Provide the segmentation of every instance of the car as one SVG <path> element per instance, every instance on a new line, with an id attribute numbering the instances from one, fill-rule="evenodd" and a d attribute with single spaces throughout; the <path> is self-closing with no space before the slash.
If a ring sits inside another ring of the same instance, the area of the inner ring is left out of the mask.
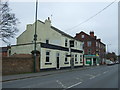
<path id="1" fill-rule="evenodd" d="M 114 65 L 115 63 L 111 61 L 110 61 L 106 64 L 109 66 L 110 65 Z"/>
<path id="2" fill-rule="evenodd" d="M 117 64 L 119 64 L 119 61 L 114 62 Z"/>

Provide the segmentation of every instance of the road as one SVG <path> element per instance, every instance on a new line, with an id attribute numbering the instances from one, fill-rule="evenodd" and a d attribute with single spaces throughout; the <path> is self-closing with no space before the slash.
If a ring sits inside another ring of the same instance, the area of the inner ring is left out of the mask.
<path id="1" fill-rule="evenodd" d="M 5 82 L 2 83 L 3 88 L 62 88 L 66 89 L 75 88 L 118 88 L 118 65 L 107 66 L 105 65 L 103 66 L 96 66 L 83 70 L 72 70 L 68 72 L 56 74 L 45 76 L 30 78 L 18 80 L 11 81 Z"/>

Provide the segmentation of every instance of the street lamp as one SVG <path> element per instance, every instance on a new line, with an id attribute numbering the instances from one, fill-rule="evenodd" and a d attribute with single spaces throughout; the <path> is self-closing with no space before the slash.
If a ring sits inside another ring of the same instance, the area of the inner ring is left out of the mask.
<path id="1" fill-rule="evenodd" d="M 36 72 L 36 47 L 37 35 L 36 33 L 37 29 L 37 14 L 38 4 L 38 0 L 36 0 L 36 6 L 35 19 L 35 27 L 34 40 L 34 72 Z"/>

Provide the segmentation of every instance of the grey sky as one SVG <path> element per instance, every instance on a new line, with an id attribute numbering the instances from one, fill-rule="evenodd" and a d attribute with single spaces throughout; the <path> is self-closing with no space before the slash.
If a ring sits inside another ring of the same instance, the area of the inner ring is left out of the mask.
<path id="1" fill-rule="evenodd" d="M 38 19 L 42 20 L 43 21 L 49 17 L 51 17 L 51 13 L 52 15 L 52 25 L 61 30 L 73 36 L 75 36 L 75 34 L 80 32 L 83 31 L 89 34 L 90 31 L 94 31 L 96 36 L 97 36 L 102 39 L 103 43 L 107 44 L 111 44 L 112 45 L 108 45 L 109 51 L 113 51 L 117 52 L 118 50 L 118 3 L 116 2 L 113 4 L 108 8 L 98 15 L 92 19 L 80 26 L 74 29 L 70 30 L 72 27 L 77 25 L 95 14 L 111 3 L 112 2 L 74 2 L 76 3 L 70 2 L 55 2 L 39 2 L 38 15 Z M 29 24 L 34 22 L 35 14 L 34 16 L 35 10 L 35 2 L 9 2 L 10 7 L 12 10 L 12 12 L 16 14 L 16 16 L 20 21 L 19 29 L 20 31 L 17 36 L 19 36 L 26 28 L 26 24 Z M 15 44 L 16 40 L 12 38 L 11 43 L 14 44 Z"/>

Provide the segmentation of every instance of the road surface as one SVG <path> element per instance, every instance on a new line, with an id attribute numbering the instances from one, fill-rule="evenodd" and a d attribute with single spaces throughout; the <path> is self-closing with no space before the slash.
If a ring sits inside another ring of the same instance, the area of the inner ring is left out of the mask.
<path id="1" fill-rule="evenodd" d="M 103 65 L 105 66 L 96 66 L 83 70 L 72 70 L 68 72 L 56 74 L 45 76 L 30 78 L 29 78 L 18 80 L 11 81 L 5 82 L 2 83 L 3 88 L 62 88 L 66 89 L 75 88 L 118 88 L 118 64 L 110 66 Z"/>

